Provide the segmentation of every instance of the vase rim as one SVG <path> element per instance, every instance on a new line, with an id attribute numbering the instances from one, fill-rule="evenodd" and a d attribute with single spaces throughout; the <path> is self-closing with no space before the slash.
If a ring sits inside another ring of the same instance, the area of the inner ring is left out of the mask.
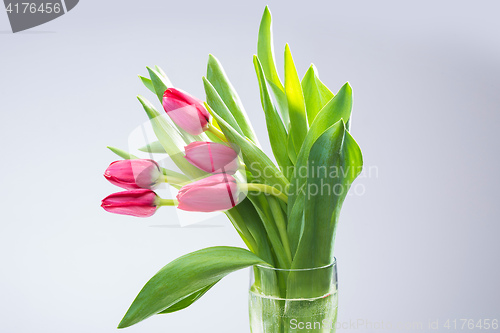
<path id="1" fill-rule="evenodd" d="M 259 264 L 253 265 L 256 266 L 263 269 L 268 269 L 274 271 L 311 271 L 316 270 L 329 268 L 335 266 L 337 261 L 335 257 L 332 263 L 330 264 L 318 267 L 309 268 L 289 269 L 278 268 L 267 266 L 261 265 Z"/>

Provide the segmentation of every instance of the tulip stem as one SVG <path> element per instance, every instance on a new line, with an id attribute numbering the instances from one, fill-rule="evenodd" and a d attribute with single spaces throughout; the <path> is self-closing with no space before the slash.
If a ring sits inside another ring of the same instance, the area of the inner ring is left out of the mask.
<path id="1" fill-rule="evenodd" d="M 277 227 L 280 236 L 287 258 L 289 262 L 292 262 L 292 257 L 287 230 L 286 221 L 281 207 L 276 198 L 270 197 L 268 200 L 269 205 Z"/>
<path id="2" fill-rule="evenodd" d="M 170 176 L 164 175 L 163 178 L 165 183 L 180 185 L 184 184 L 187 182 L 189 182 L 190 181 L 185 179 L 181 179 L 179 178 L 174 176 Z"/>
<path id="3" fill-rule="evenodd" d="M 208 125 L 208 130 L 220 139 L 225 142 L 227 142 L 228 141 L 224 134 L 214 126 L 211 124 Z"/>
<path id="4" fill-rule="evenodd" d="M 271 195 L 277 197 L 283 201 L 283 202 L 288 203 L 288 199 L 287 195 L 286 195 L 274 187 L 265 184 L 253 183 L 247 183 L 245 184 L 239 184 L 237 185 L 241 188 L 239 189 L 250 191 L 259 192 Z"/>
<path id="5" fill-rule="evenodd" d="M 174 199 L 161 199 L 160 197 L 159 201 L 158 206 L 176 206 L 178 205 L 178 201 Z"/>

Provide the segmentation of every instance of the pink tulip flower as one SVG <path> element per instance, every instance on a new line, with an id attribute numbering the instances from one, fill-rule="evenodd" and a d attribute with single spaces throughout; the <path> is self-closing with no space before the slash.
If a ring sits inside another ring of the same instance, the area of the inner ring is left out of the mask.
<path id="1" fill-rule="evenodd" d="M 164 92 L 163 99 L 163 107 L 174 123 L 190 134 L 194 135 L 198 135 L 204 132 L 208 127 L 210 116 L 209 112 L 205 108 L 202 101 L 178 89 L 173 88 L 169 88 Z"/>
<path id="2" fill-rule="evenodd" d="M 227 210 L 233 208 L 237 203 L 237 185 L 236 181 L 232 176 L 225 174 L 216 174 L 187 185 L 181 188 L 177 195 L 178 204 L 178 208 L 186 211 L 209 212 Z"/>
<path id="3" fill-rule="evenodd" d="M 148 189 L 135 189 L 133 190 L 125 191 L 112 194 L 103 199 L 101 207 L 102 207 L 107 211 L 112 213 L 135 216 L 138 217 L 147 217 L 151 216 L 156 212 L 159 202 L 159 198 L 156 193 Z"/>
<path id="4" fill-rule="evenodd" d="M 238 161 L 238 155 L 235 150 L 223 144 L 210 142 L 193 142 L 185 147 L 185 158 L 192 164 L 208 173 L 223 173 L 234 174 L 238 169 L 239 164 Z"/>
<path id="5" fill-rule="evenodd" d="M 163 181 L 163 176 L 160 167 L 155 161 L 147 159 L 133 159 L 131 160 L 123 160 L 112 162 L 105 172 L 104 177 L 114 185 L 127 189 L 137 189 L 141 188 L 152 189 Z"/>

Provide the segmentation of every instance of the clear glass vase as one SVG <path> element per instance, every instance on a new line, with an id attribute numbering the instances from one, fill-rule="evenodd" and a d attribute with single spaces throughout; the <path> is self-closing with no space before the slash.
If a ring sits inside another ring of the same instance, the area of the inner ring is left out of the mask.
<path id="1" fill-rule="evenodd" d="M 335 332 L 337 316 L 338 297 L 337 288 L 337 271 L 336 260 L 331 265 L 309 269 L 279 269 L 257 265 L 251 268 L 250 279 L 249 304 L 250 326 L 252 333 L 331 332 Z"/>

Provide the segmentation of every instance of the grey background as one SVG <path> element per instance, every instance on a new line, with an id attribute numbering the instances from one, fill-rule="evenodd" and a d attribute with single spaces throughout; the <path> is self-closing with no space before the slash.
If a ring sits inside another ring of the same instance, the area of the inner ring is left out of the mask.
<path id="1" fill-rule="evenodd" d="M 257 29 L 265 1 L 147 1 L 135 2 L 86 0 L 65 16 L 24 33 L 11 34 L 5 11 L 0 11 L 0 75 L 1 145 L 0 304 L 1 332 L 112 332 L 142 285 L 162 266 L 182 254 L 212 245 L 243 245 L 222 214 L 200 224 L 198 228 L 179 228 L 173 210 L 163 209 L 150 220 L 108 214 L 99 207 L 101 199 L 117 189 L 105 181 L 101 174 L 114 157 L 104 146 L 127 147 L 127 135 L 147 118 L 134 96 L 140 93 L 155 101 L 135 76 L 156 63 L 164 68 L 175 85 L 203 98 L 202 77 L 209 52 L 219 58 L 240 94 L 263 142 L 267 138 L 251 56 L 256 52 Z M 336 244 L 340 285 L 339 322 L 362 321 L 393 323 L 438 321 L 442 332 L 445 319 L 500 318 L 499 222 L 498 185 L 500 48 L 498 14 L 500 7 L 496 1 L 268 1 L 274 18 L 275 43 L 280 67 L 284 43 L 289 41 L 299 72 L 304 73 L 311 61 L 315 63 L 324 82 L 335 92 L 348 80 L 355 91 L 353 134 L 364 151 L 365 165 L 377 167 L 379 173 L 357 181 L 367 189 L 363 196 L 350 196 L 344 206 Z M 247 270 L 230 275 L 191 308 L 177 313 L 152 318 L 126 331 L 133 332 L 247 332 Z M 374 328 L 351 331 L 381 331 Z"/>

